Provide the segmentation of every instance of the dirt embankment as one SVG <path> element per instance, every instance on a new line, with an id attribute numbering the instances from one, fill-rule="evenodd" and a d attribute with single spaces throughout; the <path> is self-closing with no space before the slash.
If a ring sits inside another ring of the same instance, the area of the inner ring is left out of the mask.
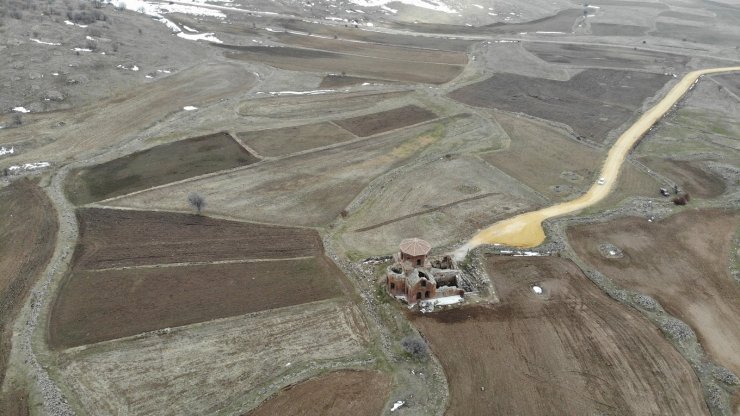
<path id="1" fill-rule="evenodd" d="M 54 251 L 58 226 L 55 210 L 47 196 L 38 186 L 29 180 L 24 179 L 15 182 L 5 188 L 0 189 L 0 385 L 5 377 L 6 363 L 10 350 L 11 326 L 29 291 L 45 268 Z"/>
<path id="2" fill-rule="evenodd" d="M 712 210 L 689 210 L 656 223 L 649 223 L 643 218 L 625 218 L 600 224 L 583 225 L 570 228 L 567 232 L 570 243 L 578 255 L 622 287 L 652 296 L 671 314 L 688 323 L 696 332 L 701 343 L 714 360 L 740 375 L 740 356 L 737 349 L 740 344 L 740 327 L 737 320 L 740 315 L 740 289 L 730 276 L 728 270 L 734 235 L 740 216 L 735 212 Z M 616 246 L 621 253 L 616 256 L 603 256 L 599 249 L 604 243 Z"/>
<path id="3" fill-rule="evenodd" d="M 245 416 L 297 415 L 308 415 L 342 416 L 346 415 L 361 416 L 374 416 L 382 414 L 391 386 L 390 379 L 386 374 L 370 371 L 338 371 L 288 387 Z"/>
<path id="4" fill-rule="evenodd" d="M 471 307 L 423 316 L 414 314 L 412 320 L 425 336 L 445 369 L 450 388 L 448 415 L 514 414 L 539 415 L 567 414 L 694 415 L 708 414 L 700 385 L 691 367 L 651 324 L 637 312 L 610 299 L 586 278 L 572 262 L 552 257 L 495 257 L 489 257 L 487 266 L 502 303 L 489 307 Z M 533 289 L 535 285 L 543 290 L 537 295 Z"/>

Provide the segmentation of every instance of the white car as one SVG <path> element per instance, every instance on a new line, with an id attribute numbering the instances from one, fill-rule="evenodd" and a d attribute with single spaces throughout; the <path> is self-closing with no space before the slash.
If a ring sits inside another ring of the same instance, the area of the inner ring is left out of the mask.
<path id="1" fill-rule="evenodd" d="M 606 181 L 604 177 L 600 177 L 597 182 L 598 185 L 603 185 L 607 182 Z"/>

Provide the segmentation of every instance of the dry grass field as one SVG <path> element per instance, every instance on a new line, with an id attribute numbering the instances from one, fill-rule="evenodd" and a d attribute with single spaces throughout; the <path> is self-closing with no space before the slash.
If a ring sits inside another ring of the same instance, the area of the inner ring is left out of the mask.
<path id="1" fill-rule="evenodd" d="M 510 147 L 499 151 L 488 153 L 482 156 L 488 162 L 540 193 L 555 201 L 573 198 L 573 195 L 586 189 L 595 181 L 595 177 L 605 156 L 604 152 L 579 143 L 571 138 L 562 130 L 539 121 L 505 112 L 496 112 L 494 116 L 497 122 L 506 132 L 511 139 Z"/>
<path id="2" fill-rule="evenodd" d="M 260 98 L 247 101 L 239 107 L 238 113 L 243 116 L 264 117 L 277 119 L 282 118 L 291 119 L 318 116 L 324 117 L 331 116 L 339 116 L 349 112 L 367 110 L 379 103 L 403 98 L 410 95 L 410 91 L 397 91 L 395 92 L 355 92 L 292 96 L 276 96 Z"/>
<path id="3" fill-rule="evenodd" d="M 486 80 L 460 88 L 450 93 L 450 97 L 469 105 L 493 108 L 515 112 L 521 112 L 541 118 L 566 124 L 573 128 L 578 135 L 600 143 L 606 140 L 609 132 L 629 120 L 641 106 L 646 99 L 652 97 L 671 77 L 664 75 L 615 70 L 588 69 L 577 74 L 567 81 L 555 81 L 512 74 L 497 74 Z"/>
<path id="4" fill-rule="evenodd" d="M 310 368 L 348 360 L 367 358 L 366 349 L 369 338 L 361 313 L 354 305 L 343 300 L 334 299 L 175 328 L 165 335 L 120 339 L 61 352 L 61 372 L 79 402 L 80 411 L 97 415 L 118 415 L 124 412 L 131 415 L 201 415 L 222 412 L 236 414 L 244 413 L 266 398 L 265 393 L 288 384 L 295 384 L 310 375 Z"/>
<path id="5" fill-rule="evenodd" d="M 342 274 L 330 260 L 321 256 L 295 260 L 265 261 L 224 264 L 124 269 L 101 271 L 75 271 L 64 284 L 53 309 L 49 326 L 49 343 L 52 348 L 66 348 L 129 336 L 158 329 L 179 326 L 248 313 L 300 304 L 340 296 L 347 290 Z"/>
<path id="6" fill-rule="evenodd" d="M 209 203 L 208 212 L 251 221 L 308 226 L 322 226 L 334 220 L 368 183 L 378 176 L 402 165 L 440 139 L 433 126 L 423 125 L 362 141 L 358 141 L 326 150 L 293 156 L 210 177 L 165 187 L 106 202 L 106 205 L 143 209 L 186 210 L 185 196 L 192 190 L 198 190 Z"/>
<path id="7" fill-rule="evenodd" d="M 56 211 L 42 189 L 28 179 L 21 179 L 0 190 L 0 385 L 5 377 L 6 365 L 10 351 L 13 321 L 24 303 L 32 287 L 41 276 L 54 251 L 58 227 Z"/>
<path id="8" fill-rule="evenodd" d="M 382 414 L 391 387 L 390 378 L 382 373 L 371 371 L 337 371 L 285 388 L 274 397 L 267 400 L 257 408 L 243 416 L 301 415 L 306 416 L 314 415 L 335 416 L 351 415 L 356 416 L 376 416 Z"/>
<path id="9" fill-rule="evenodd" d="M 281 259 L 322 255 L 323 251 L 321 240 L 316 230 L 254 224 L 214 219 L 203 216 L 162 212 L 98 209 L 80 209 L 77 214 L 80 225 L 80 238 L 75 255 L 75 269 L 100 269 L 165 264 L 254 259 Z"/>
<path id="10" fill-rule="evenodd" d="M 571 227 L 567 232 L 570 243 L 578 255 L 621 286 L 647 294 L 658 300 L 668 312 L 689 324 L 699 336 L 700 341 L 711 357 L 737 374 L 740 373 L 740 358 L 737 353 L 737 347 L 740 343 L 740 328 L 737 324 L 737 317 L 740 313 L 740 290 L 729 274 L 728 267 L 733 248 L 733 239 L 740 217 L 734 212 L 711 210 L 687 210 L 655 223 L 649 223 L 641 218 L 625 218 L 602 223 Z M 624 255 L 620 258 L 605 258 L 599 253 L 598 245 L 609 243 L 620 248 Z"/>
<path id="11" fill-rule="evenodd" d="M 701 388 L 691 367 L 658 330 L 637 312 L 610 299 L 586 278 L 572 262 L 553 257 L 488 257 L 487 267 L 502 303 L 487 307 L 479 306 L 410 317 L 421 331 L 444 366 L 450 388 L 450 400 L 446 415 L 520 414 L 533 415 L 551 415 L 555 414 L 708 415 Z M 544 292 L 536 295 L 531 288 L 538 284 Z"/>
<path id="12" fill-rule="evenodd" d="M 73 171 L 67 178 L 66 194 L 73 203 L 80 205 L 196 176 L 217 171 L 250 164 L 259 160 L 243 148 L 228 133 L 218 133 L 161 145 L 92 167 Z"/>
<path id="13" fill-rule="evenodd" d="M 354 135 L 330 122 L 319 123 L 274 129 L 251 131 L 238 133 L 237 138 L 263 156 L 272 157 L 282 156 L 307 150 L 339 143 L 353 139 Z"/>
<path id="14" fill-rule="evenodd" d="M 366 137 L 405 127 L 435 119 L 437 115 L 430 111 L 413 105 L 403 107 L 346 119 L 334 121 L 335 124 L 360 137 Z"/>
<path id="15" fill-rule="evenodd" d="M 693 161 L 673 160 L 665 158 L 651 157 L 644 157 L 639 159 L 641 162 L 668 177 L 679 185 L 679 187 L 689 193 L 690 195 L 702 198 L 713 198 L 723 194 L 726 188 L 725 184 L 720 178 L 701 167 L 701 161 Z"/>

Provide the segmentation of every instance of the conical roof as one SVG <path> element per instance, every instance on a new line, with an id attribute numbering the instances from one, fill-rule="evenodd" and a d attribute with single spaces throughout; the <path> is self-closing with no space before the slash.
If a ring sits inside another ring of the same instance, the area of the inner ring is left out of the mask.
<path id="1" fill-rule="evenodd" d="M 411 238 L 402 240 L 399 247 L 401 252 L 408 255 L 412 256 L 416 256 L 425 255 L 429 253 L 431 249 L 431 244 L 424 240 L 417 238 Z"/>

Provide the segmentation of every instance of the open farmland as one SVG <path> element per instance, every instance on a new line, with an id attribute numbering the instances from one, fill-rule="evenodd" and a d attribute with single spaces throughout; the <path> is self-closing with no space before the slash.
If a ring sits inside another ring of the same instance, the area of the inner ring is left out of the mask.
<path id="1" fill-rule="evenodd" d="M 664 75 L 625 71 L 588 69 L 577 74 L 567 81 L 555 81 L 512 74 L 497 74 L 486 80 L 463 87 L 450 93 L 450 97 L 469 105 L 494 108 L 508 111 L 521 112 L 545 119 L 560 122 L 571 126 L 579 136 L 601 143 L 607 140 L 609 132 L 629 120 L 642 105 L 643 101 L 654 95 L 671 78 Z"/>
<path id="2" fill-rule="evenodd" d="M 241 116 L 248 116 L 278 118 L 287 118 L 340 115 L 352 111 L 364 111 L 379 103 L 403 98 L 411 94 L 407 91 L 399 91 L 386 93 L 368 92 L 357 92 L 291 96 L 278 96 L 261 98 L 248 101 L 241 105 L 238 111 Z"/>
<path id="3" fill-rule="evenodd" d="M 186 183 L 177 184 L 108 201 L 106 205 L 146 209 L 180 210 L 185 208 L 184 198 L 190 190 L 197 189 L 209 202 L 208 212 L 251 221 L 310 226 L 324 225 L 335 219 L 366 185 L 376 177 L 402 165 L 439 139 L 442 134 L 432 126 L 423 125 L 409 128 L 401 132 L 376 137 L 371 140 L 351 142 L 345 145 L 314 152 L 284 158 Z"/>
<path id="4" fill-rule="evenodd" d="M 639 159 L 641 162 L 666 176 L 678 184 L 681 189 L 687 192 L 691 195 L 703 198 L 712 198 L 721 195 L 725 190 L 725 184 L 720 178 L 704 169 L 699 161 L 688 161 L 665 159 L 654 157 L 645 157 Z"/>
<path id="5" fill-rule="evenodd" d="M 545 201 L 532 193 L 522 189 L 517 181 L 497 170 L 478 158 L 471 156 L 458 156 L 447 159 L 413 166 L 385 184 L 384 188 L 368 197 L 356 211 L 351 212 L 345 220 L 346 232 L 340 237 L 347 251 L 357 253 L 358 257 L 388 253 L 396 250 L 399 241 L 411 235 L 421 237 L 436 246 L 448 244 L 470 235 L 478 229 L 499 219 L 541 206 Z"/>
<path id="6" fill-rule="evenodd" d="M 188 139 L 153 147 L 130 155 L 88 168 L 77 170 L 67 178 L 66 192 L 71 201 L 79 205 L 100 200 L 212 172 L 250 164 L 259 160 L 243 148 L 226 132 Z"/>
<path id="7" fill-rule="evenodd" d="M 737 347 L 740 343 L 740 328 L 737 324 L 737 317 L 740 313 L 740 290 L 729 274 L 728 267 L 733 248 L 733 240 L 739 218 L 736 212 L 709 210 L 689 210 L 655 223 L 649 223 L 641 218 L 624 218 L 603 223 L 575 226 L 568 229 L 567 234 L 571 245 L 578 255 L 622 287 L 647 294 L 659 301 L 666 311 L 688 323 L 699 336 L 700 341 L 711 357 L 734 372 L 740 375 L 740 358 L 737 353 Z M 621 249 L 622 257 L 606 258 L 599 253 L 599 246 L 607 243 Z"/>
<path id="8" fill-rule="evenodd" d="M 412 317 L 412 322 L 421 330 L 444 367 L 450 387 L 449 415 L 515 414 L 538 415 L 567 414 L 708 415 L 700 385 L 691 367 L 658 330 L 637 312 L 610 299 L 586 278 L 572 262 L 552 257 L 504 258 L 493 256 L 487 259 L 487 267 L 502 303 L 488 307 L 478 306 Z M 532 285 L 539 285 L 544 292 L 539 296 L 533 292 Z"/>
<path id="9" fill-rule="evenodd" d="M 330 122 L 323 122 L 319 123 L 274 129 L 253 131 L 238 133 L 236 137 L 262 156 L 271 157 L 276 157 L 339 143 L 353 139 L 355 136 Z"/>
<path id="10" fill-rule="evenodd" d="M 573 195 L 586 189 L 593 183 L 595 174 L 598 170 L 605 156 L 603 152 L 579 143 L 568 136 L 563 130 L 529 118 L 502 112 L 495 112 L 494 117 L 512 140 L 508 148 L 483 155 L 485 160 L 540 193 L 553 200 L 573 199 Z M 536 153 L 531 151 L 537 149 Z"/>
<path id="11" fill-rule="evenodd" d="M 235 414 L 244 413 L 266 398 L 264 392 L 298 382 L 312 375 L 312 368 L 330 367 L 337 362 L 367 359 L 366 349 L 369 337 L 360 311 L 349 302 L 335 299 L 260 312 L 172 329 L 166 334 L 122 339 L 61 352 L 64 360 L 61 371 L 78 398 L 81 411 L 97 415 L 119 415 L 122 411 L 132 415 L 162 414 L 173 415 L 200 415 L 224 412 Z"/>
<path id="12" fill-rule="evenodd" d="M 391 81 L 369 78 L 356 77 L 338 74 L 331 74 L 324 77 L 319 85 L 319 88 L 338 88 L 352 86 L 356 85 L 375 84 L 379 83 L 384 84 L 392 84 L 396 82 Z"/>
<path id="13" fill-rule="evenodd" d="M 431 120 L 437 118 L 436 114 L 430 111 L 414 105 L 412 105 L 381 112 L 335 121 L 334 123 L 356 135 L 362 137 L 366 137 L 385 132 Z"/>
<path id="14" fill-rule="evenodd" d="M 450 81 L 462 72 L 464 65 L 458 65 L 435 62 L 422 62 L 408 61 L 404 59 L 387 59 L 369 55 L 368 56 L 322 50 L 306 49 L 291 47 L 233 46 L 226 45 L 224 54 L 227 58 L 265 63 L 278 68 L 293 71 L 322 72 L 340 72 L 355 76 L 385 79 L 419 83 L 443 84 Z"/>
<path id="15" fill-rule="evenodd" d="M 455 65 L 466 65 L 468 61 L 467 54 L 463 52 L 456 52 L 399 46 L 384 44 L 341 40 L 311 36 L 298 35 L 287 33 L 280 33 L 273 36 L 283 44 L 317 50 L 329 51 L 353 55 L 374 57 L 381 60 L 397 60 L 422 63 L 435 63 Z"/>
<path id="16" fill-rule="evenodd" d="M 5 376 L 6 364 L 10 350 L 10 339 L 12 335 L 12 323 L 23 304 L 33 285 L 41 276 L 54 251 L 58 227 L 56 211 L 43 190 L 30 180 L 24 179 L 0 189 L 0 385 Z"/>
<path id="17" fill-rule="evenodd" d="M 51 315 L 49 344 L 54 348 L 65 348 L 119 338 L 162 328 L 179 326 L 221 318 L 320 300 L 342 295 L 342 273 L 324 256 L 292 260 L 245 262 L 240 263 L 144 268 L 98 271 L 75 271 L 61 290 Z"/>
<path id="18" fill-rule="evenodd" d="M 189 214 L 141 211 L 98 209 L 79 209 L 78 214 L 81 237 L 75 255 L 75 269 L 100 269 L 165 264 L 270 258 L 281 259 L 321 255 L 323 251 L 321 240 L 316 230 L 245 223 L 221 220 Z"/>
<path id="19" fill-rule="evenodd" d="M 255 76 L 240 66 L 226 63 L 198 64 L 155 83 L 125 90 L 101 102 L 75 109 L 73 116 L 64 111 L 44 115 L 44 123 L 36 123 L 20 131 L 12 129 L 0 139 L 0 143 L 11 143 L 22 144 L 27 149 L 24 153 L 3 159 L 4 163 L 15 163 L 15 159 L 28 160 L 62 161 L 69 157 L 78 157 L 83 154 L 96 153 L 109 146 L 120 146 L 124 144 L 124 139 L 139 133 L 142 128 L 150 126 L 164 118 L 182 110 L 184 106 L 209 104 L 225 96 L 234 95 L 252 88 L 255 82 Z M 61 130 L 49 130 L 48 125 L 64 126 Z M 51 134 L 55 140 L 47 140 Z"/>
<path id="20" fill-rule="evenodd" d="M 656 71 L 662 71 L 666 68 L 670 68 L 674 71 L 681 71 L 690 60 L 687 56 L 675 54 L 659 53 L 645 50 L 619 47 L 609 47 L 538 42 L 524 42 L 524 48 L 538 57 L 550 63 L 582 66 L 609 67 L 631 69 L 655 68 Z"/>
<path id="21" fill-rule="evenodd" d="M 303 415 L 343 416 L 347 415 L 360 416 L 375 416 L 382 414 L 390 389 L 390 378 L 384 374 L 372 371 L 337 371 L 286 388 L 274 397 L 267 400 L 257 408 L 244 416 Z"/>
<path id="22" fill-rule="evenodd" d="M 428 33 L 471 34 L 475 35 L 494 34 L 519 34 L 524 32 L 537 31 L 570 33 L 579 19 L 582 19 L 582 11 L 578 9 L 565 9 L 554 14 L 527 22 L 517 23 L 510 23 L 500 22 L 488 25 L 478 27 L 438 24 L 418 22 L 409 22 L 397 23 L 393 26 L 403 29 Z"/>

